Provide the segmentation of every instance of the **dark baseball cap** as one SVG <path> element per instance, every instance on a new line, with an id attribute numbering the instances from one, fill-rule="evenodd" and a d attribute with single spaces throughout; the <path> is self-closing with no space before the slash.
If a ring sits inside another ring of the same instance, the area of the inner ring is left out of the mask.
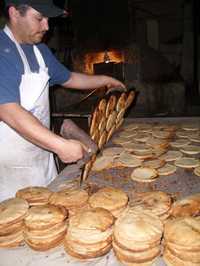
<path id="1" fill-rule="evenodd" d="M 53 2 L 53 0 L 5 0 L 5 6 L 16 5 L 27 5 L 33 8 L 46 17 L 56 17 L 62 15 L 66 15 L 66 11 L 56 6 Z"/>

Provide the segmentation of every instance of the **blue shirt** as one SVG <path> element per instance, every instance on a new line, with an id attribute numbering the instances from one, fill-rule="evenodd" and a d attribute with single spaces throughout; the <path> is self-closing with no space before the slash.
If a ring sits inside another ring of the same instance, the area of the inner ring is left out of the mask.
<path id="1" fill-rule="evenodd" d="M 19 87 L 21 82 L 21 78 L 24 73 L 24 66 L 18 51 L 13 41 L 12 42 L 2 29 L 0 32 L 0 104 L 9 103 L 20 103 L 20 96 Z M 58 84 L 62 84 L 68 80 L 70 76 L 70 71 L 56 59 L 49 49 L 45 44 L 38 44 L 37 46 L 41 53 L 45 62 L 50 78 L 49 82 L 51 86 Z M 39 72 L 39 66 L 33 50 L 33 45 L 23 44 L 21 46 L 26 56 L 32 72 Z"/>

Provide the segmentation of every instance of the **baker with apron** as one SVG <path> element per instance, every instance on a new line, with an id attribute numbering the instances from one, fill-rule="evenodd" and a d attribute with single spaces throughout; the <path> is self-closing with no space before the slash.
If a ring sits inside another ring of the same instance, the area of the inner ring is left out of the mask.
<path id="1" fill-rule="evenodd" d="M 0 175 L 1 188 L 0 195 L 0 200 L 12 197 L 18 189 L 28 186 L 45 186 L 50 183 L 57 173 L 54 161 L 53 154 L 33 144 L 22 137 L 6 124 L 4 122 L 0 122 Z M 39 72 L 35 73 L 31 72 L 27 59 L 20 45 L 18 44 L 8 26 L 5 26 L 4 31 L 15 44 L 24 65 L 24 73 L 21 79 L 20 90 L 20 101 L 22 106 L 40 120 L 43 125 L 49 128 L 50 124 L 49 117 L 50 117 L 49 110 L 49 79 L 48 70 L 45 65 L 43 58 L 38 48 L 34 44 L 34 52 L 39 65 Z M 17 157 L 16 154 L 16 149 L 17 151 Z"/>
<path id="2" fill-rule="evenodd" d="M 90 75 L 79 73 L 69 71 L 66 67 L 59 63 L 49 50 L 44 44 L 40 46 L 36 45 L 41 42 L 43 35 L 48 29 L 48 17 L 54 17 L 63 14 L 63 10 L 55 6 L 52 0 L 5 0 L 7 14 L 6 15 L 8 22 L 3 31 L 0 31 L 0 201 L 13 197 L 19 189 L 30 186 L 46 186 L 56 177 L 57 173 L 52 152 L 56 153 L 61 160 L 65 163 L 75 162 L 83 157 L 85 148 L 82 142 L 73 139 L 67 140 L 49 131 L 50 118 L 49 111 L 49 82 L 51 79 L 51 85 L 59 84 L 66 88 L 84 90 L 102 88 L 125 87 L 123 83 L 116 79 L 103 75 Z M 27 55 L 22 44 L 28 45 L 31 50 Z M 33 61 L 37 64 L 38 68 L 33 70 Z M 7 72 L 6 68 L 6 63 L 9 69 Z M 25 120 L 20 120 L 22 116 Z M 36 129 L 33 134 L 33 128 Z"/>

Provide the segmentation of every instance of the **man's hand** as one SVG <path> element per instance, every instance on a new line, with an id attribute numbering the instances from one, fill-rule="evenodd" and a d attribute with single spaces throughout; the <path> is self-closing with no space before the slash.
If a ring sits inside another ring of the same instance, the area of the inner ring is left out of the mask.
<path id="1" fill-rule="evenodd" d="M 120 81 L 114 78 L 108 76 L 104 76 L 105 82 L 104 80 L 105 85 L 108 89 L 112 89 L 117 88 L 118 90 L 120 89 L 125 90 L 125 85 Z"/>
<path id="2" fill-rule="evenodd" d="M 67 163 L 72 163 L 78 161 L 78 160 L 83 158 L 84 154 L 84 152 L 87 152 L 87 150 L 85 146 L 80 142 L 76 140 L 71 140 L 73 139 L 67 140 L 63 139 L 63 142 L 61 146 L 60 144 L 57 148 L 56 152 L 58 156 L 61 160 L 62 162 Z"/>

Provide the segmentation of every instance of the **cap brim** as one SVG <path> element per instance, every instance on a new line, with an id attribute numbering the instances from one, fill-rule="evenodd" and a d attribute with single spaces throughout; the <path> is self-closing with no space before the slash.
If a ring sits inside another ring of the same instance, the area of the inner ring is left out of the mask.
<path id="1" fill-rule="evenodd" d="M 48 5 L 50 6 L 44 5 L 40 4 L 42 5 L 32 5 L 32 8 L 36 9 L 39 12 L 44 16 L 47 17 L 57 17 L 65 14 L 64 10 L 53 5 Z"/>

